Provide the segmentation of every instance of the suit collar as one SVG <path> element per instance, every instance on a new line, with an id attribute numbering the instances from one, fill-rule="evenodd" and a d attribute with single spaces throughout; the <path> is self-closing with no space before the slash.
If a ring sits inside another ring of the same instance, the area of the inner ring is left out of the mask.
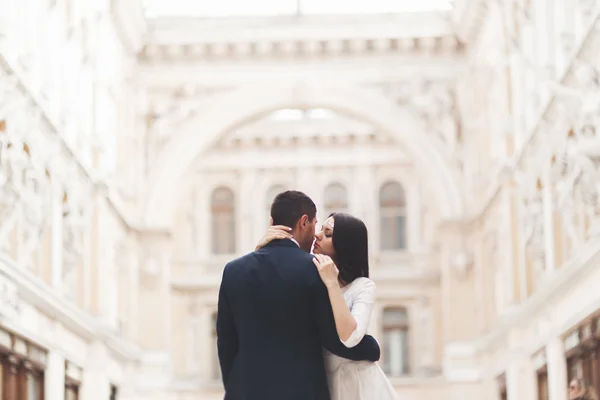
<path id="1" fill-rule="evenodd" d="M 294 240 L 288 239 L 278 239 L 272 241 L 265 246 L 266 247 L 276 246 L 279 247 L 294 247 L 299 248 L 299 244 Z"/>

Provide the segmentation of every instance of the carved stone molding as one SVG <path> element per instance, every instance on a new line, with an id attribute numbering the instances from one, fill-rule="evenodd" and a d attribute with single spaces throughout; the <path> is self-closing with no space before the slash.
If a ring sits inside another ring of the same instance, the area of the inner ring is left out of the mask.
<path id="1" fill-rule="evenodd" d="M 221 43 L 168 44 L 147 44 L 140 53 L 140 58 L 145 61 L 177 61 L 252 58 L 315 58 L 345 56 L 354 56 L 374 54 L 435 54 L 459 52 L 463 50 L 462 44 L 453 36 L 433 37 L 372 39 L 304 40 L 261 41 L 246 43 L 241 42 Z"/>
<path id="2" fill-rule="evenodd" d="M 454 0 L 453 20 L 453 24 L 458 37 L 465 43 L 471 43 L 475 42 L 485 22 L 485 16 L 489 6 L 489 2 L 482 0 Z"/>
<path id="3" fill-rule="evenodd" d="M 436 136 L 439 141 L 445 145 L 450 154 L 455 154 L 462 140 L 462 120 L 458 108 L 455 88 L 453 83 L 423 80 L 423 81 L 384 82 L 373 85 L 400 107 L 405 108 L 423 122 L 428 132 Z"/>

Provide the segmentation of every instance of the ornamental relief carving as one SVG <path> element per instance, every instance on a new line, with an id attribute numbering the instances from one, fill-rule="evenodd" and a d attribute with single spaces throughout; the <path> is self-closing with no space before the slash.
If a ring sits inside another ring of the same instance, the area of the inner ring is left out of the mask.
<path id="1" fill-rule="evenodd" d="M 19 264 L 25 267 L 32 267 L 33 257 L 39 249 L 44 232 L 51 225 L 53 212 L 62 212 L 62 228 L 64 272 L 67 277 L 71 268 L 82 260 L 84 216 L 89 207 L 93 185 L 51 129 L 50 125 L 42 118 L 41 111 L 13 77 L 0 70 L 0 242 L 6 252 L 9 235 L 17 228 L 17 257 Z M 63 198 L 62 210 L 55 209 L 54 201 L 61 194 Z M 58 188 L 65 193 L 57 193 Z"/>
<path id="2" fill-rule="evenodd" d="M 403 82 L 387 83 L 374 85 L 401 108 L 405 108 L 418 118 L 423 121 L 427 131 L 435 135 L 446 147 L 450 154 L 455 154 L 462 141 L 463 129 L 461 116 L 458 107 L 455 88 L 451 85 L 443 82 L 422 81 L 418 82 Z"/>
<path id="3" fill-rule="evenodd" d="M 521 212 L 522 218 L 520 218 L 523 235 L 523 242 L 526 259 L 530 269 L 534 277 L 534 282 L 536 282 L 544 275 L 546 262 L 545 247 L 544 214 L 543 191 L 542 180 L 538 178 L 534 187 L 525 192 L 521 198 Z"/>
<path id="4" fill-rule="evenodd" d="M 566 117 L 565 125 L 571 127 L 562 132 L 554 132 L 552 164 L 552 176 L 554 187 L 554 196 L 559 207 L 564 209 L 563 217 L 566 230 L 570 238 L 578 243 L 586 239 L 590 235 L 600 234 L 600 75 L 598 69 L 590 65 L 583 65 L 576 73 L 576 89 L 561 98 L 559 102 L 560 110 Z"/>

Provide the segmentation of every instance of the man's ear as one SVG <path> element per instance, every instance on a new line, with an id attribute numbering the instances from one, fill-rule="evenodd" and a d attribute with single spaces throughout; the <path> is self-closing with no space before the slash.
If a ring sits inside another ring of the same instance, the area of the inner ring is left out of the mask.
<path id="1" fill-rule="evenodd" d="M 309 216 L 305 214 L 301 216 L 300 223 L 301 227 L 305 228 L 309 219 L 308 217 Z"/>
<path id="2" fill-rule="evenodd" d="M 271 217 L 269 217 L 269 226 L 273 226 L 273 218 Z"/>

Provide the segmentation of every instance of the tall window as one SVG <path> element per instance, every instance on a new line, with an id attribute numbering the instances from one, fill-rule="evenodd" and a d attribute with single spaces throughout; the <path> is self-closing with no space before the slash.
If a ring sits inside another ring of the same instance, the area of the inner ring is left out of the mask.
<path id="1" fill-rule="evenodd" d="M 380 211 L 380 237 L 382 250 L 399 250 L 406 249 L 406 204 L 405 193 L 402 185 L 397 182 L 388 182 L 381 187 L 379 199 Z"/>
<path id="2" fill-rule="evenodd" d="M 44 384 L 44 373 L 46 358 L 46 352 L 34 345 L 0 328 L 0 394 L 2 399 L 13 400 L 43 400 L 44 396 L 43 390 Z"/>
<path id="3" fill-rule="evenodd" d="M 216 322 L 217 324 L 217 315 L 215 312 L 212 316 L 212 342 L 211 340 L 212 356 L 211 370 L 212 375 L 211 377 L 215 380 L 221 380 L 221 372 L 219 360 L 218 356 L 217 337 Z"/>
<path id="4" fill-rule="evenodd" d="M 267 192 L 265 200 L 266 218 L 267 224 L 269 220 L 271 207 L 274 200 L 277 195 L 285 191 L 286 187 L 285 186 L 280 184 L 276 184 L 276 185 L 271 186 Z"/>
<path id="5" fill-rule="evenodd" d="M 325 188 L 324 199 L 325 214 L 324 217 L 325 218 L 329 215 L 334 212 L 348 212 L 348 197 L 346 188 L 342 184 L 334 183 L 329 185 Z"/>
<path id="6" fill-rule="evenodd" d="M 81 372 L 80 368 L 71 363 L 67 361 L 65 363 L 65 400 L 79 400 L 79 391 Z"/>
<path id="7" fill-rule="evenodd" d="M 507 391 L 506 380 L 506 376 L 507 375 L 503 374 L 501 376 L 497 378 L 498 391 L 500 400 L 508 400 Z"/>
<path id="8" fill-rule="evenodd" d="M 545 368 L 538 370 L 536 374 L 537 378 L 538 400 L 549 400 L 548 379 L 547 369 Z"/>
<path id="9" fill-rule="evenodd" d="M 110 387 L 110 395 L 109 400 L 117 400 L 118 398 L 118 387 L 114 385 L 111 384 Z"/>
<path id="10" fill-rule="evenodd" d="M 405 375 L 409 373 L 409 333 L 408 314 L 405 308 L 389 308 L 384 310 L 383 315 L 383 345 L 384 349 L 383 370 L 390 376 L 395 377 Z"/>
<path id="11" fill-rule="evenodd" d="M 567 360 L 568 381 L 574 378 L 584 379 L 589 384 L 594 387 L 598 393 L 600 390 L 600 348 L 596 344 L 596 340 L 600 333 L 600 315 L 595 315 L 590 319 L 578 326 L 565 340 L 565 345 Z"/>
<path id="12" fill-rule="evenodd" d="M 229 188 L 221 187 L 213 190 L 211 201 L 212 227 L 212 250 L 213 254 L 231 254 L 235 253 L 235 202 L 235 196 Z"/>

